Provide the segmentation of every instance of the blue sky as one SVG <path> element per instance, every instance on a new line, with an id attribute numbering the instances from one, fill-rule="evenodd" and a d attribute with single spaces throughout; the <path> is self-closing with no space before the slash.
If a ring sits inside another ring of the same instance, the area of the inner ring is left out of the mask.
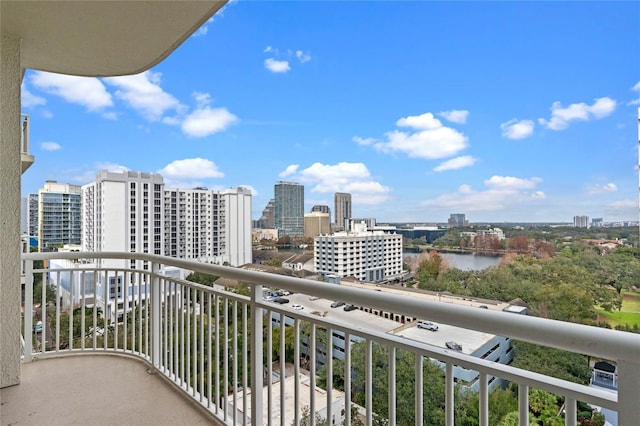
<path id="1" fill-rule="evenodd" d="M 352 192 L 354 217 L 376 217 L 379 222 L 445 222 L 451 213 L 465 213 L 471 222 L 570 222 L 575 214 L 612 220 L 638 220 L 638 140 L 637 111 L 640 106 L 640 2 L 336 2 L 314 1 L 282 2 L 233 1 L 158 66 L 140 75 L 111 78 L 70 77 L 28 70 L 23 81 L 23 112 L 31 115 L 31 151 L 37 162 L 22 176 L 23 195 L 36 191 L 48 180 L 77 184 L 90 183 L 99 169 L 124 169 L 162 173 L 167 187 L 205 186 L 218 189 L 243 185 L 253 188 L 253 218 L 258 219 L 278 180 L 304 183 L 306 211 L 316 204 L 333 205 L 333 192 Z"/>

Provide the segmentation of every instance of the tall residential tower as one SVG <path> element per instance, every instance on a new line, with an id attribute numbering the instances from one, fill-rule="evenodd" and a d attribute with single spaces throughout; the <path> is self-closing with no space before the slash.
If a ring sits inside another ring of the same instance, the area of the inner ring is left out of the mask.
<path id="1" fill-rule="evenodd" d="M 335 230 L 342 230 L 346 231 L 350 230 L 350 221 L 352 217 L 352 201 L 350 193 L 346 193 L 336 192 L 334 196 L 335 227 Z"/>
<path id="2" fill-rule="evenodd" d="M 304 233 L 304 186 L 297 183 L 279 181 L 274 187 L 275 212 L 274 216 L 275 226 L 278 231 L 279 236 L 303 237 Z"/>
<path id="3" fill-rule="evenodd" d="M 27 228 L 30 236 L 38 236 L 38 251 L 49 251 L 66 244 L 74 244 L 79 245 L 81 241 L 82 224 L 81 215 L 81 187 L 76 185 L 62 184 L 52 181 L 47 181 L 37 194 L 29 194 L 27 209 Z"/>

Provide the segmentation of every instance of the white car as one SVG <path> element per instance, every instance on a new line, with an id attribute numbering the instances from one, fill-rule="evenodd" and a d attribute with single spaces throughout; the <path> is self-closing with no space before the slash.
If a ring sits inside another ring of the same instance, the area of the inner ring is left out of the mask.
<path id="1" fill-rule="evenodd" d="M 418 328 L 425 329 L 432 331 L 438 331 L 438 327 L 439 328 L 437 324 L 429 321 L 425 321 L 421 320 L 417 321 L 416 325 Z"/>
<path id="2" fill-rule="evenodd" d="M 290 306 L 292 307 L 291 308 L 295 310 L 302 310 L 303 308 L 303 306 L 299 304 L 294 304 Z"/>

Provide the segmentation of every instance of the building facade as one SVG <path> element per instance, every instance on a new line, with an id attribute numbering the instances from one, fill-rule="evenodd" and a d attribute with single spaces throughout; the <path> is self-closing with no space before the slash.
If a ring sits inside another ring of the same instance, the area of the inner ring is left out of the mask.
<path id="1" fill-rule="evenodd" d="M 146 253 L 162 255 L 164 250 L 164 184 L 162 176 L 158 174 L 129 171 L 119 173 L 103 170 L 98 173 L 95 182 L 82 186 L 82 251 L 113 251 Z M 112 264 L 103 266 L 111 268 L 149 269 L 148 262 L 131 260 L 125 261 L 111 260 Z M 112 262 L 127 262 L 124 266 Z"/>
<path id="2" fill-rule="evenodd" d="M 466 215 L 464 214 L 450 214 L 450 218 L 448 220 L 448 225 L 451 227 L 463 227 L 468 226 L 468 222 L 466 219 Z"/>
<path id="3" fill-rule="evenodd" d="M 368 231 L 365 224 L 356 224 L 355 230 L 348 232 L 340 232 L 330 235 L 316 237 L 314 241 L 314 261 L 315 271 L 324 276 L 333 275 L 341 277 L 353 276 L 359 280 L 374 282 L 379 282 L 398 277 L 402 275 L 402 236 L 398 234 L 388 234 L 381 231 Z"/>
<path id="4" fill-rule="evenodd" d="M 350 221 L 352 217 L 352 203 L 351 194 L 347 193 L 336 192 L 334 195 L 335 229 L 337 231 L 350 231 Z"/>
<path id="5" fill-rule="evenodd" d="M 319 212 L 326 213 L 330 215 L 331 213 L 330 207 L 326 205 L 315 205 L 311 208 L 311 212 Z"/>
<path id="6" fill-rule="evenodd" d="M 275 227 L 278 231 L 279 236 L 301 237 L 304 236 L 304 186 L 297 183 L 280 181 L 274 187 L 274 213 Z"/>
<path id="7" fill-rule="evenodd" d="M 220 191 L 210 190 L 202 188 L 180 189 L 168 188 L 164 190 L 165 220 L 164 230 L 165 236 L 164 255 L 172 257 L 221 264 L 227 263 L 236 266 L 251 262 L 251 191 L 241 187 Z"/>
<path id="8" fill-rule="evenodd" d="M 50 251 L 68 244 L 80 244 L 82 231 L 81 208 L 81 187 L 76 185 L 62 184 L 52 181 L 47 181 L 37 194 L 29 194 L 27 206 L 27 228 L 30 236 L 35 236 L 38 240 L 38 251 Z"/>
<path id="9" fill-rule="evenodd" d="M 258 221 L 256 228 L 271 229 L 275 229 L 275 199 L 271 198 L 263 210 L 261 218 Z"/>
<path id="10" fill-rule="evenodd" d="M 589 224 L 589 217 L 584 215 L 573 216 L 573 226 L 579 228 L 588 228 Z"/>
<path id="11" fill-rule="evenodd" d="M 307 238 L 314 238 L 314 237 L 331 233 L 330 218 L 329 213 L 325 213 L 317 211 L 312 212 L 304 215 L 304 236 Z"/>

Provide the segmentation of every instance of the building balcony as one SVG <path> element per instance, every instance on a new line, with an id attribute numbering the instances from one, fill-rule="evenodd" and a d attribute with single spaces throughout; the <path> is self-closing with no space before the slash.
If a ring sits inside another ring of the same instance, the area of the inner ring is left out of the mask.
<path id="1" fill-rule="evenodd" d="M 34 156 L 30 154 L 30 130 L 29 115 L 25 114 L 21 114 L 21 124 L 20 122 L 21 130 L 21 169 L 23 173 L 33 164 L 35 160 Z"/>
<path id="2" fill-rule="evenodd" d="M 349 426 L 357 415 L 368 426 L 381 417 L 391 425 L 404 424 L 398 407 L 408 402 L 396 400 L 396 391 L 407 384 L 400 382 L 400 361 L 406 355 L 411 357 L 410 414 L 417 424 L 433 424 L 423 417 L 430 407 L 424 385 L 433 379 L 424 373 L 426 363 L 440 366 L 443 425 L 456 425 L 456 402 L 463 382 L 478 395 L 479 425 L 490 425 L 489 393 L 498 383 L 509 382 L 518 386 L 519 425 L 530 425 L 529 390 L 544 390 L 564 399 L 565 425 L 577 425 L 578 401 L 616 412 L 619 425 L 635 425 L 640 415 L 640 335 L 412 297 L 406 295 L 324 283 L 278 275 L 138 253 L 32 253 L 23 255 L 25 291 L 26 304 L 23 308 L 23 372 L 21 385 L 2 389 L 2 424 L 105 424 L 298 424 L 305 409 Z M 617 370 L 617 392 L 574 383 L 505 365 L 494 345 L 484 359 L 467 347 L 457 348 L 419 340 L 413 332 L 442 337 L 455 328 L 482 333 L 502 345 L 514 339 L 579 353 L 615 363 Z M 180 280 L 163 271 L 168 267 L 197 271 L 247 283 L 249 296 Z M 109 305 L 108 278 L 125 275 L 122 296 L 134 303 L 113 323 L 102 316 Z M 312 311 L 310 302 L 342 301 L 377 312 L 392 313 L 375 321 L 355 321 L 365 311 L 344 312 L 342 308 Z M 397 323 L 397 334 L 379 329 L 375 323 L 392 323 L 393 318 L 430 320 L 440 322 L 440 334 L 415 328 L 412 323 Z M 98 269 L 89 261 L 99 259 L 148 261 L 150 270 Z M 264 300 L 263 286 L 290 291 L 292 304 L 279 304 Z M 46 260 L 45 265 L 55 264 L 57 259 L 90 260 L 70 263 L 74 268 L 34 269 L 34 260 Z M 383 411 L 374 408 L 374 394 L 384 391 L 387 402 Z M 322 382 L 332 383 L 340 375 L 344 390 L 316 387 Z M 378 390 L 375 384 L 383 373 L 389 386 Z M 34 295 L 34 281 L 43 278 L 42 292 Z M 379 351 L 386 353 L 384 374 L 379 367 Z M 356 391 L 365 396 L 358 406 L 351 402 Z M 356 346 L 365 353 L 362 361 L 356 361 Z M 293 333 L 278 333 L 281 324 L 286 324 Z M 364 381 L 358 381 L 355 367 L 364 372 Z M 279 355 L 289 352 L 294 363 Z"/>

